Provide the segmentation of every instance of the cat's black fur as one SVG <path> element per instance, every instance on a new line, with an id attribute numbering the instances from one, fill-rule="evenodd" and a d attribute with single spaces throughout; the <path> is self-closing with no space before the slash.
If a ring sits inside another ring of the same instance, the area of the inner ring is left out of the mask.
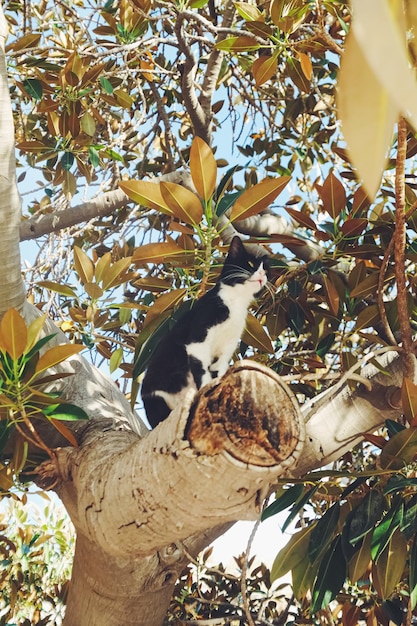
<path id="1" fill-rule="evenodd" d="M 185 392 L 192 386 L 196 390 L 218 376 L 223 376 L 229 365 L 230 360 L 244 329 L 248 308 L 255 295 L 260 292 L 267 282 L 267 256 L 255 257 L 246 251 L 239 237 L 234 237 L 232 241 L 220 276 L 215 286 L 192 305 L 191 309 L 184 314 L 167 335 L 158 345 L 151 357 L 143 380 L 141 393 L 148 420 L 152 427 L 167 418 L 172 409 L 181 402 Z"/>

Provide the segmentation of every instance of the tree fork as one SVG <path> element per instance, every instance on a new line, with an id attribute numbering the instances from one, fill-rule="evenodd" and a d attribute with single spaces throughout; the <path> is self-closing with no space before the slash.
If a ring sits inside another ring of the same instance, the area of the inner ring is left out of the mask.
<path id="1" fill-rule="evenodd" d="M 195 396 L 190 392 L 181 406 L 143 439 L 131 432 L 113 430 L 100 434 L 88 427 L 79 448 L 57 449 L 55 458 L 39 467 L 40 483 L 44 486 L 51 483 L 61 498 L 77 530 L 77 545 L 74 563 L 74 582 L 70 591 L 66 624 L 81 626 L 99 624 L 105 610 L 107 626 L 119 623 L 124 606 L 153 606 L 154 617 L 141 610 L 122 623 L 152 626 L 161 624 L 177 577 L 188 560 L 188 554 L 194 555 L 223 532 L 230 523 L 241 519 L 254 520 L 259 516 L 262 502 L 279 477 L 294 465 L 302 450 L 304 439 L 303 421 L 296 400 L 274 372 L 256 363 L 244 361 L 231 368 L 221 380 L 214 381 Z M 80 584 L 83 590 L 83 611 L 74 608 L 79 601 Z M 110 576 L 118 580 L 115 586 L 107 584 Z M 163 605 L 163 610 L 155 612 L 155 596 L 158 606 Z"/>

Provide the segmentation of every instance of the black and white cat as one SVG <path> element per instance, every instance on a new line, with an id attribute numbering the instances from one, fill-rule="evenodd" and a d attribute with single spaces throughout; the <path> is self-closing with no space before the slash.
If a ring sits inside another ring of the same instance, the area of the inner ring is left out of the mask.
<path id="1" fill-rule="evenodd" d="M 246 251 L 239 237 L 235 236 L 232 241 L 221 273 L 216 285 L 193 304 L 158 345 L 151 357 L 142 384 L 141 393 L 148 420 L 152 427 L 167 418 L 172 409 L 181 402 L 185 392 L 191 387 L 198 389 L 213 379 L 224 375 L 244 329 L 249 305 L 267 283 L 268 256 L 256 257 Z"/>

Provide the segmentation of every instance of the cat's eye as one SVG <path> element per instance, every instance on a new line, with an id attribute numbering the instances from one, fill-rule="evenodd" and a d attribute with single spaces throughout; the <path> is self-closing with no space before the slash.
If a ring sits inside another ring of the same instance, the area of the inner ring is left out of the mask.
<path id="1" fill-rule="evenodd" d="M 248 264 L 251 269 L 255 269 L 255 265 L 253 261 L 248 261 Z"/>

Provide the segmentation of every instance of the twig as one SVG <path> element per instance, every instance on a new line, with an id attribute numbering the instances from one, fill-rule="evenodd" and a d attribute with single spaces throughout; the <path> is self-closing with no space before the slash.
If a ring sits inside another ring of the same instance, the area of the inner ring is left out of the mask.
<path id="1" fill-rule="evenodd" d="M 397 154 L 395 180 L 396 216 L 396 226 L 394 236 L 394 247 L 395 273 L 397 289 L 398 316 L 403 348 L 404 351 L 402 356 L 403 366 L 403 373 L 406 378 L 415 381 L 417 371 L 411 327 L 408 312 L 407 292 L 405 268 L 406 227 L 405 210 L 405 166 L 407 143 L 407 126 L 404 118 L 400 118 L 398 124 Z"/>

